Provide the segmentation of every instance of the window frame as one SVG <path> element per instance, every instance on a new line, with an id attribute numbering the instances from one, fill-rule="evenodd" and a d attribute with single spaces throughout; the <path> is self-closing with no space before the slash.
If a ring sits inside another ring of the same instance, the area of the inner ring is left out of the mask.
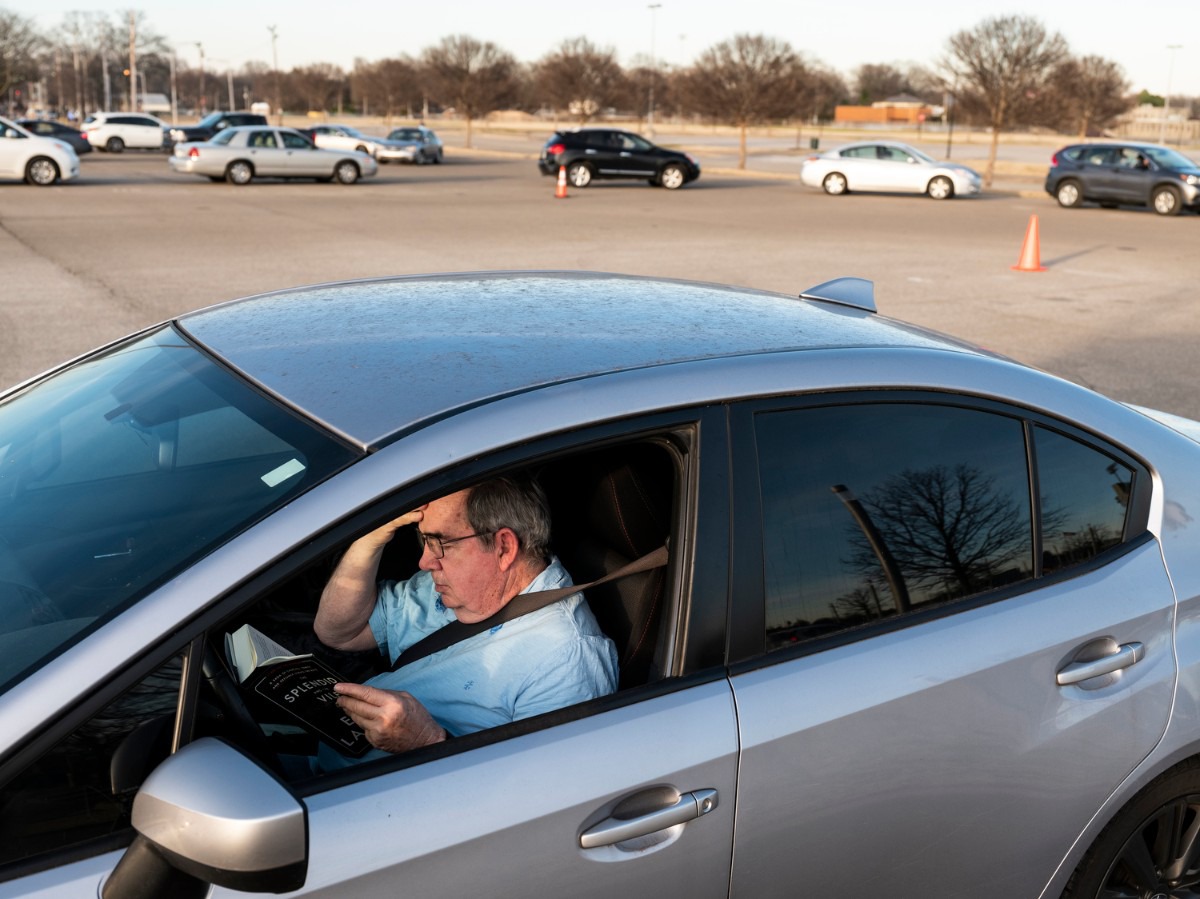
<path id="1" fill-rule="evenodd" d="M 1154 538 L 1147 528 L 1153 484 L 1150 466 L 1139 457 L 1101 436 L 1037 410 L 1007 402 L 946 391 L 865 389 L 805 396 L 770 397 L 744 401 L 731 406 L 730 421 L 733 481 L 729 665 L 733 673 L 768 664 L 774 664 L 954 615 L 1078 577 L 1105 566 Z M 1033 551 L 1034 576 L 1026 580 L 799 643 L 794 647 L 768 651 L 766 636 L 765 552 L 755 420 L 760 413 L 798 411 L 825 406 L 904 404 L 953 407 L 1014 418 L 1022 424 L 1031 503 L 1030 545 Z M 1121 542 L 1080 563 L 1069 565 L 1047 574 L 1042 571 L 1040 491 L 1035 447 L 1032 430 L 1035 425 L 1057 432 L 1127 466 L 1133 473 L 1129 505 Z"/>

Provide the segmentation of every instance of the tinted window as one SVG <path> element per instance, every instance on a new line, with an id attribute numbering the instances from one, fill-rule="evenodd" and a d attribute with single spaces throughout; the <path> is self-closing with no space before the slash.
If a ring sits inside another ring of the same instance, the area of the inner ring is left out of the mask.
<path id="1" fill-rule="evenodd" d="M 864 158 L 875 159 L 877 156 L 876 147 L 873 145 L 867 146 L 853 147 L 840 151 L 840 155 L 844 157 L 855 158 Z"/>
<path id="2" fill-rule="evenodd" d="M 1006 416 L 954 407 L 907 404 L 867 404 L 761 413 L 756 418 L 762 500 L 768 646 L 775 647 L 974 594 L 1032 577 L 1033 545 L 1028 474 L 1022 422 Z"/>
<path id="3" fill-rule="evenodd" d="M 1081 163 L 1092 165 L 1108 165 L 1114 163 L 1117 153 L 1117 149 L 1110 147 L 1088 147 L 1082 155 Z"/>
<path id="4" fill-rule="evenodd" d="M 287 132 L 281 132 L 281 136 L 285 147 L 291 149 L 310 149 L 312 146 L 308 140 L 298 134 Z"/>
<path id="5" fill-rule="evenodd" d="M 1087 560 L 1122 541 L 1132 493 L 1133 471 L 1120 462 L 1070 438 L 1041 427 L 1035 427 L 1034 436 L 1041 500 L 1041 522 L 1043 569 L 1046 573 Z"/>

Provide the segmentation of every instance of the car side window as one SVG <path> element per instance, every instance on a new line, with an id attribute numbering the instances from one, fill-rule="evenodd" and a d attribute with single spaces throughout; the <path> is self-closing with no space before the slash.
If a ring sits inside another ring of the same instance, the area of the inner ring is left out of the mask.
<path id="1" fill-rule="evenodd" d="M 919 402 L 892 402 L 759 412 L 755 417 L 762 510 L 767 646 L 775 649 L 975 595 L 1028 582 L 1085 563 L 1143 532 L 1146 494 L 1139 489 L 1139 466 L 1046 424 L 1024 420 L 1016 413 Z"/>
<path id="2" fill-rule="evenodd" d="M 129 827 L 132 801 L 138 787 L 153 768 L 169 754 L 179 694 L 181 665 L 178 657 L 168 662 L 60 741 L 0 789 L 0 867 L 117 834 Z"/>
<path id="3" fill-rule="evenodd" d="M 1117 152 L 1114 148 L 1106 147 L 1092 147 L 1087 150 L 1082 161 L 1088 165 L 1109 165 L 1114 163 Z"/>
<path id="4" fill-rule="evenodd" d="M 312 144 L 300 135 L 283 131 L 281 134 L 283 141 L 285 147 L 289 149 L 307 149 L 311 148 Z"/>
<path id="5" fill-rule="evenodd" d="M 840 156 L 851 158 L 865 158 L 874 159 L 877 155 L 876 147 L 872 144 L 871 146 L 853 147 L 840 151 Z"/>
<path id="6" fill-rule="evenodd" d="M 768 647 L 772 649 L 975 594 L 1033 577 L 1032 521 L 1023 424 L 1017 418 L 953 406 L 897 404 L 867 404 L 760 413 L 755 418 L 762 506 Z"/>
<path id="7" fill-rule="evenodd" d="M 260 131 L 253 134 L 250 144 L 252 147 L 265 148 L 273 148 L 277 147 L 274 133 L 269 131 Z"/>
<path id="8" fill-rule="evenodd" d="M 1070 565 L 1085 562 L 1124 539 L 1130 510 L 1134 473 L 1128 466 L 1110 456 L 1050 429 L 1038 425 L 1033 430 L 1040 496 L 1042 560 L 1043 571 L 1048 573 Z"/>

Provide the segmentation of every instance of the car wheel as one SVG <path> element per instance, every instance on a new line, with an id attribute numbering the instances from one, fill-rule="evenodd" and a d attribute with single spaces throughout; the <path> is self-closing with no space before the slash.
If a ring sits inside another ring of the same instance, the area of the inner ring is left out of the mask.
<path id="1" fill-rule="evenodd" d="M 253 178 L 253 170 L 250 164 L 245 161 L 236 161 L 229 164 L 226 170 L 225 178 L 229 183 L 237 185 L 245 185 L 250 183 Z"/>
<path id="2" fill-rule="evenodd" d="M 659 179 L 662 186 L 669 190 L 674 190 L 680 188 L 686 181 L 686 176 L 684 170 L 678 165 L 672 164 L 665 167 L 662 172 Z"/>
<path id="3" fill-rule="evenodd" d="M 952 181 L 947 176 L 937 176 L 930 181 L 927 187 L 927 195 L 932 198 L 938 200 L 948 199 L 954 197 L 954 189 Z"/>
<path id="4" fill-rule="evenodd" d="M 1159 897 L 1194 895 L 1193 889 L 1200 880 L 1200 860 L 1196 859 L 1195 842 L 1190 830 L 1200 825 L 1200 760 L 1191 759 L 1154 780 L 1123 809 L 1110 822 L 1077 867 L 1062 895 L 1062 899 L 1106 899 L 1110 897 Z"/>
<path id="5" fill-rule="evenodd" d="M 1058 202 L 1063 208 L 1071 208 L 1078 207 L 1081 203 L 1083 198 L 1079 183 L 1073 180 L 1065 180 L 1058 185 L 1055 195 Z"/>
<path id="6" fill-rule="evenodd" d="M 838 172 L 832 172 L 825 177 L 822 182 L 823 188 L 827 194 L 835 196 L 844 194 L 849 192 L 848 184 L 845 176 Z"/>
<path id="7" fill-rule="evenodd" d="M 443 152 L 441 148 L 439 148 L 434 156 L 433 161 L 436 164 L 441 164 L 443 161 Z"/>
<path id="8" fill-rule="evenodd" d="M 577 188 L 586 188 L 591 182 L 593 178 L 593 174 L 591 168 L 587 165 L 583 163 L 572 163 L 567 169 L 567 179 L 571 185 Z"/>
<path id="9" fill-rule="evenodd" d="M 36 157 L 27 164 L 25 172 L 25 180 L 28 184 L 42 186 L 52 185 L 58 180 L 60 173 L 58 168 L 54 161 L 46 157 Z"/>
<path id="10" fill-rule="evenodd" d="M 1181 201 L 1179 193 L 1173 187 L 1160 186 L 1152 193 L 1152 205 L 1156 213 L 1163 215 L 1177 215 L 1181 208 Z"/>
<path id="11" fill-rule="evenodd" d="M 108 139 L 105 144 L 105 148 L 108 152 L 115 153 L 121 153 L 125 148 L 125 143 L 121 138 L 113 136 Z"/>
<path id="12" fill-rule="evenodd" d="M 340 184 L 353 184 L 359 179 L 359 170 L 357 165 L 353 161 L 346 160 L 341 162 L 335 167 L 334 173 L 334 177 Z"/>

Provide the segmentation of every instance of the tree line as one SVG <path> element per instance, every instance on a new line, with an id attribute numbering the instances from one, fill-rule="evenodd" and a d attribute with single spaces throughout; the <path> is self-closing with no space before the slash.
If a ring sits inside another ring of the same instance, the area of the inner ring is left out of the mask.
<path id="1" fill-rule="evenodd" d="M 942 55 L 929 66 L 863 65 L 845 77 L 781 39 L 743 33 L 703 50 L 689 67 L 666 67 L 642 58 L 622 67 L 613 49 L 597 46 L 583 36 L 565 40 L 538 60 L 527 64 L 492 42 L 465 35 L 448 36 L 414 56 L 403 55 L 374 61 L 358 59 L 351 70 L 320 62 L 281 71 L 262 61 L 249 62 L 236 69 L 204 58 L 202 45 L 188 45 L 188 56 L 200 53 L 201 65 L 183 61 L 139 14 L 68 13 L 60 26 L 44 34 L 20 15 L 0 9 L 0 91 L 10 107 L 28 105 L 13 95 L 24 85 L 39 85 L 42 103 L 57 111 L 129 108 L 131 63 L 135 62 L 139 92 L 169 94 L 173 85 L 179 107 L 195 114 L 266 99 L 274 110 L 343 112 L 411 118 L 450 111 L 466 121 L 469 147 L 472 123 L 498 110 L 517 110 L 585 123 L 611 116 L 641 121 L 685 118 L 732 124 L 741 130 L 743 166 L 746 128 L 771 122 L 830 122 L 838 104 L 867 104 L 909 93 L 934 107 L 945 107 L 957 124 L 990 127 L 995 141 L 1004 129 L 1039 127 L 1083 135 L 1105 128 L 1137 102 L 1119 64 L 1099 56 L 1073 56 L 1064 38 L 1028 15 L 995 16 L 948 37 Z M 991 181 L 995 142 L 985 179 Z M 1173 108 L 1191 104 L 1173 97 Z"/>

